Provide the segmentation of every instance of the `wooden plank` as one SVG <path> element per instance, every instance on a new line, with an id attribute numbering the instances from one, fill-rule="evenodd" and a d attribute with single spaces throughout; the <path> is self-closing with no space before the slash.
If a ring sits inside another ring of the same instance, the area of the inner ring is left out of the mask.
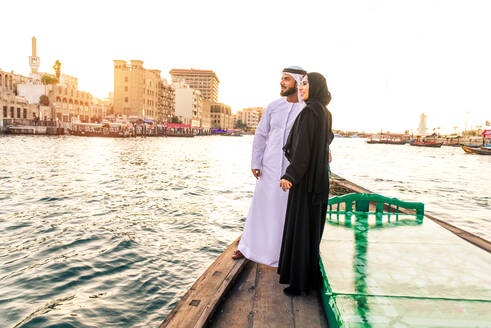
<path id="1" fill-rule="evenodd" d="M 293 298 L 293 312 L 294 316 L 295 328 L 328 328 L 328 324 L 321 303 L 318 291 L 311 291 L 310 295 L 304 295 Z"/>
<path id="2" fill-rule="evenodd" d="M 219 256 L 193 285 L 183 297 L 181 300 L 161 324 L 159 328 L 170 327 L 203 327 L 207 322 L 216 308 L 221 298 L 242 270 L 246 262 L 244 259 L 238 260 L 234 260 L 230 257 L 237 248 L 240 236 Z"/>
<path id="3" fill-rule="evenodd" d="M 258 275 L 254 305 L 254 314 L 252 327 L 264 328 L 289 327 L 294 327 L 292 308 L 292 302 L 291 297 L 289 297 L 282 292 L 286 285 L 279 285 L 279 276 L 276 272 L 276 268 L 269 267 L 261 264 L 258 267 Z"/>
<path id="4" fill-rule="evenodd" d="M 244 269 L 237 279 L 234 285 L 223 299 L 214 316 L 211 323 L 208 327 L 213 328 L 247 327 L 252 325 L 254 300 L 256 287 L 256 283 L 257 263 L 248 261 Z"/>

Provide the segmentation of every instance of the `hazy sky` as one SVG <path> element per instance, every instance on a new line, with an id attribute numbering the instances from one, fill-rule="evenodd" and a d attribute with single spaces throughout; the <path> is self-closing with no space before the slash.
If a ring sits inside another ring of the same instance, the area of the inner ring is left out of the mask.
<path id="1" fill-rule="evenodd" d="M 2 1 L 0 39 L 0 69 L 27 75 L 32 35 L 38 38 L 38 55 L 41 59 L 41 71 L 50 71 L 55 59 L 62 61 L 62 72 L 78 77 L 80 89 L 102 98 L 113 89 L 113 59 L 142 59 L 145 67 L 162 70 L 162 77 L 170 79 L 168 71 L 173 68 L 213 69 L 220 79 L 219 100 L 231 106 L 234 112 L 244 107 L 265 106 L 279 96 L 280 72 L 284 66 L 299 65 L 310 71 L 318 71 L 326 76 L 333 99 L 329 107 L 333 115 L 333 128 L 372 131 L 389 130 L 393 132 L 416 129 L 422 112 L 428 114 L 428 128 L 441 127 L 442 131 L 453 131 L 454 125 L 463 130 L 468 111 L 468 129 L 491 119 L 491 0 L 406 0 L 270 1 L 266 0 L 230 1 L 120 1 L 26 1 Z"/>

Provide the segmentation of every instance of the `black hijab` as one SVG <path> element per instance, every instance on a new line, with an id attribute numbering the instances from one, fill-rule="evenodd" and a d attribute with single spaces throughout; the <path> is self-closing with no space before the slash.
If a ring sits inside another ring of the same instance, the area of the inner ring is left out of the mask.
<path id="1" fill-rule="evenodd" d="M 327 106 L 331 100 L 331 95 L 328 89 L 327 85 L 326 80 L 322 74 L 314 72 L 312 72 L 307 74 L 309 85 L 309 96 L 306 102 L 308 104 L 314 101 L 319 102 L 322 106 Z"/>
<path id="2" fill-rule="evenodd" d="M 286 158 L 291 162 L 285 173 L 284 178 L 294 183 L 299 183 L 302 179 L 307 185 L 307 190 L 314 194 L 313 203 L 322 203 L 327 202 L 329 195 L 329 145 L 332 141 L 334 137 L 332 130 L 332 117 L 326 106 L 331 101 L 331 95 L 327 87 L 326 79 L 320 73 L 307 73 L 309 85 L 309 97 L 306 101 L 306 106 L 298 116 L 291 130 L 285 146 L 283 148 Z M 310 138 L 306 138 L 305 135 L 310 135 Z M 312 141 L 306 142 L 307 139 Z M 311 150 L 306 151 L 307 148 Z"/>

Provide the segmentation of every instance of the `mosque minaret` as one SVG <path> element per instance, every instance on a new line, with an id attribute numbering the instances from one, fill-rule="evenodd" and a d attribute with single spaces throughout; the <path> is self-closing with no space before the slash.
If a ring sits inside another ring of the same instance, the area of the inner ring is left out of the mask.
<path id="1" fill-rule="evenodd" d="M 38 70 L 40 66 L 40 59 L 37 55 L 37 46 L 36 42 L 37 42 L 35 37 L 32 37 L 32 56 L 29 56 L 29 64 L 31 68 L 30 76 L 35 79 L 40 79 Z"/>

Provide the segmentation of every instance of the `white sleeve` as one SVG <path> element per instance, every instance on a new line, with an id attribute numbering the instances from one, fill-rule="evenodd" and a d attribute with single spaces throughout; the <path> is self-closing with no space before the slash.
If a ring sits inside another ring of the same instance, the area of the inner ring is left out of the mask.
<path id="1" fill-rule="evenodd" d="M 271 113 L 271 106 L 268 106 L 265 111 L 256 129 L 254 137 L 253 144 L 251 164 L 251 169 L 262 169 L 262 162 L 265 149 L 270 129 Z"/>

